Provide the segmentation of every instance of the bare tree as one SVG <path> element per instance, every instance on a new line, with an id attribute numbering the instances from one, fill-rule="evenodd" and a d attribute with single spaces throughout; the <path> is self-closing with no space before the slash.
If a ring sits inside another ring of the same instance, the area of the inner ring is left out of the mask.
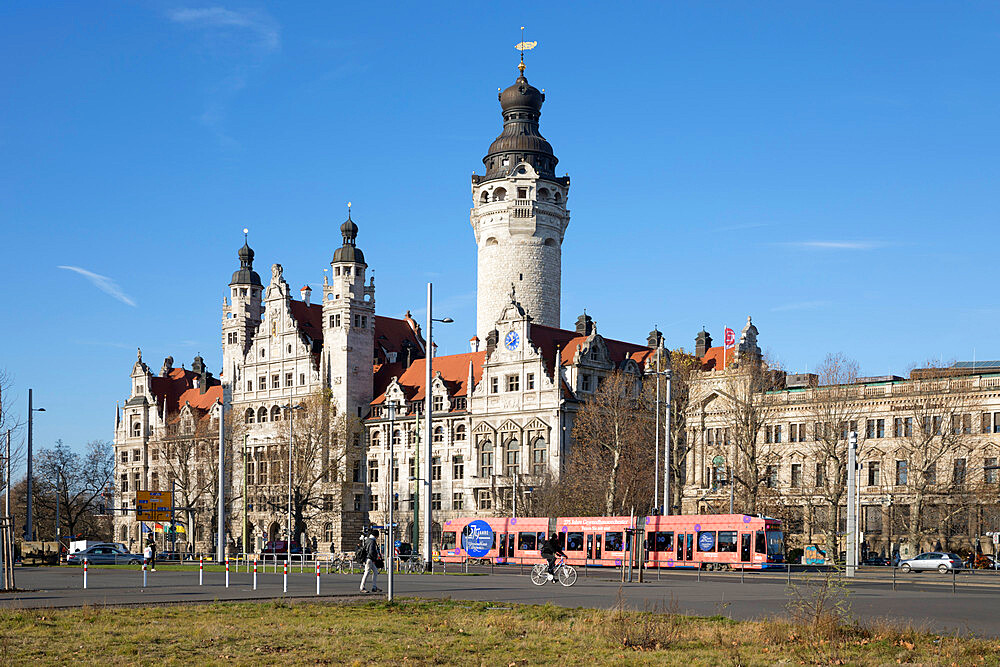
<path id="1" fill-rule="evenodd" d="M 564 503 L 575 506 L 578 510 L 610 515 L 648 507 L 652 492 L 654 455 L 654 382 L 646 382 L 632 374 L 618 371 L 605 377 L 592 398 L 586 403 L 577 416 L 573 430 L 574 446 L 564 487 Z"/>
<path id="2" fill-rule="evenodd" d="M 96 514 L 98 504 L 111 483 L 114 471 L 114 455 L 112 446 L 108 441 L 94 440 L 88 443 L 83 456 L 73 451 L 58 439 L 53 449 L 41 449 L 35 456 L 37 483 L 34 493 L 36 506 L 46 515 L 55 517 L 57 501 L 61 535 L 70 536 L 104 527 Z"/>
<path id="3" fill-rule="evenodd" d="M 670 464 L 668 473 L 672 481 L 669 487 L 671 497 L 666 500 L 669 507 L 679 508 L 686 476 L 691 473 L 685 469 L 685 460 L 695 443 L 689 440 L 687 436 L 688 431 L 686 419 L 690 400 L 690 381 L 693 372 L 701 369 L 701 359 L 679 348 L 670 352 L 671 385 L 669 446 L 670 450 Z"/>
<path id="4" fill-rule="evenodd" d="M 778 408 L 776 401 L 768 392 L 778 386 L 777 373 L 771 369 L 766 361 L 750 359 L 740 362 L 728 371 L 719 392 L 725 401 L 731 430 L 731 475 L 736 497 L 743 512 L 749 514 L 759 513 L 762 489 L 771 487 L 770 467 L 778 462 L 774 449 L 765 445 L 763 436 L 765 425 L 772 419 Z"/>

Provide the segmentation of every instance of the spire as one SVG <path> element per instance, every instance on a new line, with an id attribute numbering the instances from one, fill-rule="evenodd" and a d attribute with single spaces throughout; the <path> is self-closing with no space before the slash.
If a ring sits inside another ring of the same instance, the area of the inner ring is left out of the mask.
<path id="1" fill-rule="evenodd" d="M 259 275 L 253 269 L 253 262 L 255 255 L 254 251 L 248 244 L 248 229 L 244 227 L 243 231 L 245 239 L 244 245 L 238 250 L 238 255 L 240 262 L 240 269 L 233 273 L 232 279 L 230 285 L 248 285 L 261 286 L 262 284 Z"/>
<path id="2" fill-rule="evenodd" d="M 356 239 L 358 232 L 358 227 L 351 218 L 351 202 L 348 202 L 348 216 L 340 228 L 343 241 L 342 247 L 336 250 L 333 256 L 332 263 L 347 262 L 365 264 L 364 255 L 356 246 Z"/>

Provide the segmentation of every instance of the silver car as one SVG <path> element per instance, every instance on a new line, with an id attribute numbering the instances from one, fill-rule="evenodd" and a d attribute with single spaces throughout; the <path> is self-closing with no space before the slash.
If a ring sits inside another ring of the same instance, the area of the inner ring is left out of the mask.
<path id="1" fill-rule="evenodd" d="M 963 569 L 963 561 L 959 556 L 953 553 L 943 552 L 930 552 L 923 553 L 912 559 L 902 561 L 899 565 L 900 569 L 904 572 L 931 570 L 936 570 L 944 574 L 950 571 L 955 571 Z"/>

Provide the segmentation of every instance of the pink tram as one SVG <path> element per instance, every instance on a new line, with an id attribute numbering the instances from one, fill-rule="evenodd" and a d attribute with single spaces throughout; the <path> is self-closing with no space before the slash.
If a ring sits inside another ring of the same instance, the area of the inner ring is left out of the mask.
<path id="1" fill-rule="evenodd" d="M 568 564 L 583 566 L 621 566 L 633 551 L 633 537 L 639 533 L 644 551 L 645 567 L 690 567 L 712 569 L 734 568 L 761 569 L 778 566 L 784 562 L 781 520 L 739 514 L 729 515 L 689 515 L 634 517 L 562 517 L 551 520 L 547 518 L 483 518 L 495 532 L 492 547 L 482 559 L 498 564 L 531 564 L 542 561 L 539 551 L 541 543 L 551 531 L 560 534 Z M 462 546 L 464 530 L 476 517 L 447 520 L 443 528 L 439 549 L 435 551 L 435 559 L 459 564 L 469 558 Z"/>

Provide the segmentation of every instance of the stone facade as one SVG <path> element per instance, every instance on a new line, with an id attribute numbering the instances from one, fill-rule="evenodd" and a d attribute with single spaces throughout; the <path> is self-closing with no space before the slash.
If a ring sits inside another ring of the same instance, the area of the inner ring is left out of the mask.
<path id="1" fill-rule="evenodd" d="M 992 468 L 1000 459 L 1000 373 L 966 368 L 921 369 L 907 377 L 862 378 L 844 385 L 819 385 L 817 375 L 773 373 L 771 390 L 758 396 L 761 427 L 757 435 L 757 470 L 749 469 L 745 448 L 739 448 L 732 387 L 749 362 L 744 359 L 723 370 L 702 371 L 691 381 L 686 440 L 693 444 L 686 457 L 682 507 L 684 513 L 727 512 L 732 488 L 736 512 L 744 511 L 746 488 L 741 481 L 730 487 L 729 478 L 748 479 L 755 474 L 761 483 L 757 511 L 784 519 L 789 547 L 812 545 L 844 551 L 843 537 L 846 517 L 846 440 L 849 430 L 858 433 L 859 528 L 866 549 L 885 555 L 900 553 L 905 557 L 930 549 L 971 550 L 978 541 L 986 553 L 995 551 L 992 535 L 1000 530 L 1000 506 L 997 499 L 1000 472 Z M 712 348 L 707 354 L 717 359 L 720 348 Z"/>

